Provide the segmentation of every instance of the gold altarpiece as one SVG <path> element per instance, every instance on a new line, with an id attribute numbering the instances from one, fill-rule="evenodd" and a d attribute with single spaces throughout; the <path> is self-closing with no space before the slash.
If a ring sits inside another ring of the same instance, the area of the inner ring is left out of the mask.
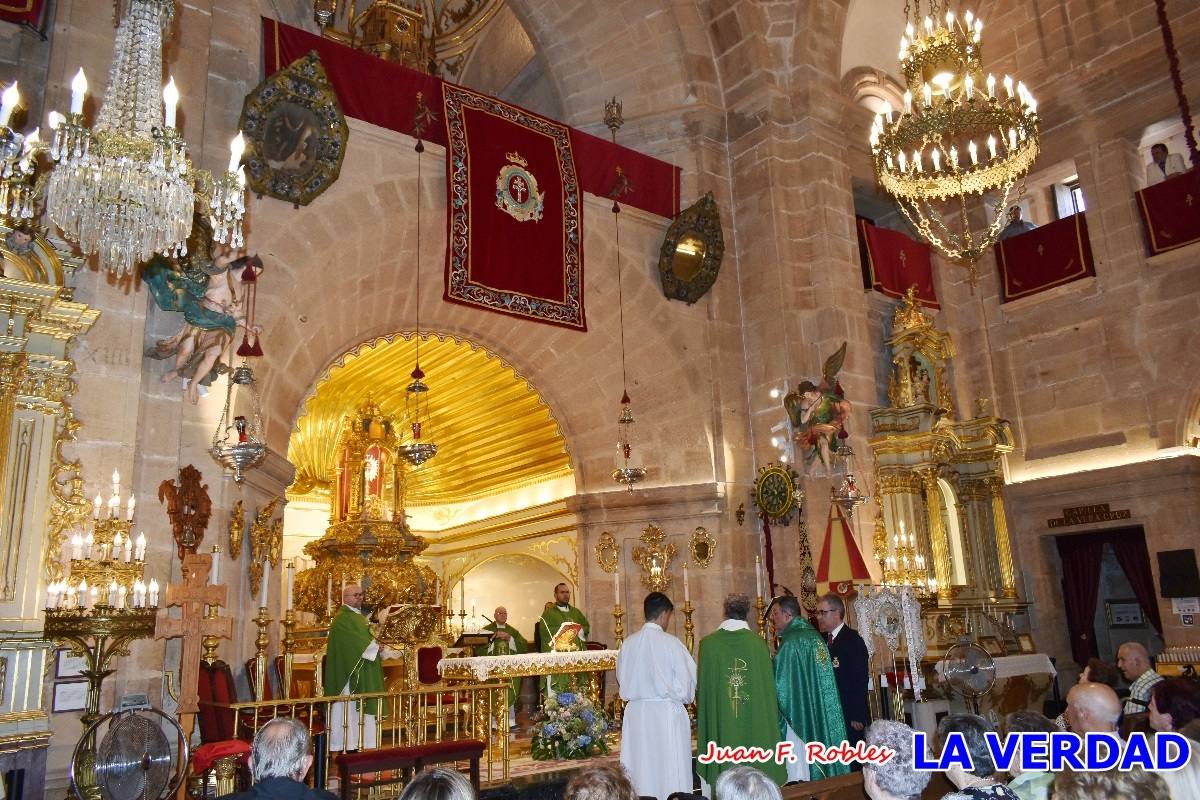
<path id="1" fill-rule="evenodd" d="M 869 442 L 876 464 L 878 508 L 874 534 L 875 557 L 884 567 L 885 576 L 905 573 L 895 558 L 920 559 L 925 571 L 919 576 L 924 587 L 930 577 L 936 579 L 936 597 L 925 603 L 925 628 L 931 656 L 942 652 L 967 630 L 1008 638 L 1013 631 L 1013 617 L 1025 611 L 1017 592 L 1014 559 L 1003 501 L 1003 459 L 1015 446 L 1009 422 L 983 413 L 965 420 L 956 412 L 951 381 L 954 347 L 949 333 L 938 330 L 910 291 L 894 312 L 892 335 L 887 341 L 892 366 L 888 390 L 889 406 L 871 411 L 872 437 Z M 910 568 L 908 578 L 918 577 Z M 911 537 L 906 553 L 905 537 Z"/>
<path id="2" fill-rule="evenodd" d="M 56 249 L 46 238 L 0 225 L 0 394 L 0 596 L 0 772 L 25 767 L 36 784 L 43 771 L 36 762 L 44 759 L 49 736 L 49 694 L 44 691 L 44 675 L 52 667 L 53 643 L 42 638 L 46 585 L 62 577 L 59 554 L 67 532 L 85 519 L 91 507 L 84 495 L 79 463 L 63 456 L 62 445 L 74 439 L 79 426 L 68 399 L 76 389 L 70 346 L 96 323 L 99 312 L 73 300 L 73 278 L 80 261 Z M 26 782 L 26 792 L 40 792 L 40 786 Z"/>

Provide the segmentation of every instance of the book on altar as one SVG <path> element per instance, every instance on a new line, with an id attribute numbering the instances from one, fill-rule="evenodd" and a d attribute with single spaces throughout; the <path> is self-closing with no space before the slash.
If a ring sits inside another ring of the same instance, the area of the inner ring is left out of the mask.
<path id="1" fill-rule="evenodd" d="M 552 652 L 576 651 L 581 649 L 578 638 L 583 626 L 578 622 L 565 621 L 560 626 L 558 630 L 552 637 Z"/>

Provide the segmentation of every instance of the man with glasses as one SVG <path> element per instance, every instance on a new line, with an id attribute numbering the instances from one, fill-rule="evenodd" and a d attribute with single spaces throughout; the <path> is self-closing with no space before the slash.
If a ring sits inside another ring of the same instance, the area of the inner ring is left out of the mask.
<path id="1" fill-rule="evenodd" d="M 847 739 L 851 746 L 864 738 L 865 729 L 868 723 L 869 657 L 864 641 L 857 631 L 845 625 L 845 605 L 843 599 L 835 593 L 829 593 L 820 598 L 816 611 L 817 625 L 828 646 L 847 729 Z M 861 765 L 855 763 L 854 770 L 861 769 Z"/>

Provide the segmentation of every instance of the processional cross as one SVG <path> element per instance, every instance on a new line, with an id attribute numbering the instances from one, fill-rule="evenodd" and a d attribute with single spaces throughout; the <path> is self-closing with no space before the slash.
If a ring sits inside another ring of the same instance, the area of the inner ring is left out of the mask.
<path id="1" fill-rule="evenodd" d="M 205 605 L 217 607 L 224 604 L 227 586 L 223 585 L 208 585 L 212 556 L 208 554 L 186 554 L 182 562 L 183 579 L 181 583 L 167 585 L 164 607 L 159 612 L 155 636 L 159 639 L 183 638 L 179 672 L 179 686 L 178 715 L 186 737 L 190 740 L 198 707 L 198 678 L 202 638 L 207 635 L 230 639 L 232 632 L 232 618 L 205 615 Z M 168 608 L 172 606 L 181 606 L 182 618 L 170 618 Z"/>

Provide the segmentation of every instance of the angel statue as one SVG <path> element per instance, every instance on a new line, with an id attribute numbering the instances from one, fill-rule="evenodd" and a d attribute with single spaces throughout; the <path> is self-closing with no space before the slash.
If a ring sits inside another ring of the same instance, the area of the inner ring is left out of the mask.
<path id="1" fill-rule="evenodd" d="M 833 458 L 841 448 L 841 443 L 848 435 L 844 426 L 850 417 L 851 405 L 844 398 L 844 393 L 837 378 L 845 359 L 847 345 L 844 341 L 839 350 L 824 362 L 822 380 L 818 385 L 808 380 L 801 382 L 796 389 L 785 396 L 783 403 L 789 417 L 798 454 L 803 459 L 804 473 L 808 478 L 835 474 Z"/>
<path id="2" fill-rule="evenodd" d="M 205 216 L 197 213 L 187 244 L 187 254 L 174 261 L 157 255 L 144 266 L 143 277 L 157 305 L 165 311 L 182 312 L 185 324 L 175 336 L 157 341 L 146 355 L 161 359 L 174 358 L 174 367 L 163 376 L 162 382 L 170 382 L 182 377 L 187 381 L 186 397 L 194 404 L 199 400 L 199 386 L 208 386 L 229 367 L 219 363 L 220 354 L 230 345 L 239 326 L 255 337 L 262 333 L 259 326 L 246 327 L 246 287 L 262 270 L 262 259 L 213 243 L 211 228 Z"/>

